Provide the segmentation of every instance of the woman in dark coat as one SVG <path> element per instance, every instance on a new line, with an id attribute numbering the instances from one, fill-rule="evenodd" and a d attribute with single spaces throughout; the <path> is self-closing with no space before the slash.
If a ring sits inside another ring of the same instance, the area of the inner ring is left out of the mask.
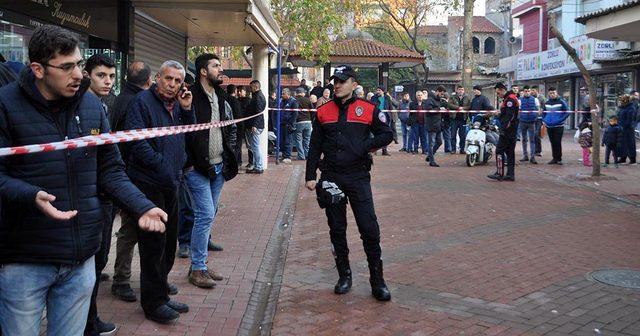
<path id="1" fill-rule="evenodd" d="M 619 124 L 622 129 L 622 135 L 623 139 L 619 163 L 625 163 L 627 158 L 629 158 L 629 164 L 636 164 L 636 142 L 635 137 L 636 115 L 637 111 L 631 101 L 630 95 L 626 94 L 619 97 L 619 103 L 618 116 Z"/>

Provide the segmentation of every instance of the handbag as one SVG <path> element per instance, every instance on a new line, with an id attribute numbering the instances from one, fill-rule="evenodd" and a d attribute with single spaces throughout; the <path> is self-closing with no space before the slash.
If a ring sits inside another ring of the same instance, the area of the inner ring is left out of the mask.
<path id="1" fill-rule="evenodd" d="M 547 134 L 547 128 L 545 124 L 542 124 L 540 131 L 540 138 L 545 138 Z"/>

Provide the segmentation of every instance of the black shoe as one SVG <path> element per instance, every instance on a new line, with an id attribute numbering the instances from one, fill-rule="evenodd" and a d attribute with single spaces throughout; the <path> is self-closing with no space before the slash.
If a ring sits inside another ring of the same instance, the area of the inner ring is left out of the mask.
<path id="1" fill-rule="evenodd" d="M 262 174 L 264 171 L 260 169 L 253 169 L 251 170 L 247 170 L 246 173 L 251 174 Z"/>
<path id="2" fill-rule="evenodd" d="M 440 167 L 438 164 L 434 162 L 430 162 L 429 165 L 431 167 Z"/>
<path id="3" fill-rule="evenodd" d="M 392 155 L 387 152 L 387 151 L 383 151 L 382 154 L 382 156 L 390 156 Z"/>
<path id="4" fill-rule="evenodd" d="M 426 162 L 429 162 L 430 160 L 428 155 L 425 159 Z"/>
<path id="5" fill-rule="evenodd" d="M 398 151 L 401 152 L 406 152 L 406 149 L 402 148 Z"/>
<path id="6" fill-rule="evenodd" d="M 530 159 L 530 163 L 533 164 L 537 164 L 537 160 L 536 162 L 535 157 L 533 157 Z"/>
<path id="7" fill-rule="evenodd" d="M 158 307 L 153 311 L 149 313 L 145 312 L 145 317 L 150 320 L 163 324 L 168 324 L 178 319 L 180 315 L 178 312 L 166 305 L 162 305 Z"/>
<path id="8" fill-rule="evenodd" d="M 536 153 L 535 156 L 542 157 L 542 153 Z"/>
<path id="9" fill-rule="evenodd" d="M 525 162 L 529 161 L 529 158 L 526 156 L 524 157 L 523 158 L 518 161 L 520 162 Z"/>
<path id="10" fill-rule="evenodd" d="M 117 328 L 115 324 L 104 322 L 97 318 L 96 326 L 97 328 L 97 332 L 98 332 L 100 336 L 109 336 L 114 334 L 117 330 Z"/>
<path id="11" fill-rule="evenodd" d="M 169 283 L 168 286 L 169 295 L 174 295 L 178 294 L 179 290 L 177 286 Z"/>
<path id="12" fill-rule="evenodd" d="M 502 180 L 502 175 L 501 175 L 496 172 L 497 173 L 495 173 L 491 175 L 487 175 L 487 177 L 494 180 L 498 180 L 498 181 Z"/>
<path id="13" fill-rule="evenodd" d="M 501 178 L 502 181 L 515 181 L 515 177 L 512 175 L 507 175 Z"/>
<path id="14" fill-rule="evenodd" d="M 181 245 L 178 250 L 177 255 L 180 258 L 189 258 L 190 254 L 190 249 L 189 245 Z"/>
<path id="15" fill-rule="evenodd" d="M 187 313 L 189 310 L 189 308 L 187 304 L 181 303 L 177 301 L 171 300 L 169 300 L 165 305 L 179 313 Z"/>
<path id="16" fill-rule="evenodd" d="M 211 251 L 223 251 L 223 247 L 221 245 L 213 243 L 214 242 L 210 241 L 208 243 L 208 250 Z"/>
<path id="17" fill-rule="evenodd" d="M 111 290 L 112 295 L 121 300 L 127 302 L 133 302 L 137 301 L 137 298 L 134 291 L 133 290 L 128 284 L 123 284 L 125 285 L 112 285 Z"/>
<path id="18" fill-rule="evenodd" d="M 557 164 L 559 162 L 554 159 L 548 162 L 549 165 Z"/>
<path id="19" fill-rule="evenodd" d="M 346 294 L 351 289 L 352 285 L 352 276 L 348 258 L 347 257 L 341 258 L 335 258 L 336 265 L 339 275 L 339 279 L 334 288 L 334 294 Z"/>
<path id="20" fill-rule="evenodd" d="M 391 298 L 390 292 L 383 278 L 383 269 L 381 260 L 376 260 L 374 261 L 369 261 L 370 279 L 370 283 L 372 290 L 372 295 L 379 301 L 389 301 Z"/>
<path id="21" fill-rule="evenodd" d="M 100 273 L 99 280 L 100 282 L 109 280 L 110 276 L 108 274 L 104 273 Z"/>

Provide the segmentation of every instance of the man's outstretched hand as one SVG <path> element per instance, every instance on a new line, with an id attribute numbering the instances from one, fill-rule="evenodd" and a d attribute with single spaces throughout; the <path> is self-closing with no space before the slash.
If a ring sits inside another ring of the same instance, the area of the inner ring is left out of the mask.
<path id="1" fill-rule="evenodd" d="M 48 217 L 56 220 L 63 221 L 68 220 L 72 218 L 77 215 L 77 210 L 65 211 L 61 211 L 54 207 L 51 202 L 55 201 L 56 197 L 42 190 L 37 193 L 35 201 L 37 208 L 44 214 Z"/>
<path id="2" fill-rule="evenodd" d="M 157 207 L 151 209 L 146 212 L 139 218 L 138 223 L 139 227 L 143 230 L 151 232 L 156 232 L 163 233 L 165 230 L 165 224 L 168 219 L 168 215 L 161 209 Z"/>

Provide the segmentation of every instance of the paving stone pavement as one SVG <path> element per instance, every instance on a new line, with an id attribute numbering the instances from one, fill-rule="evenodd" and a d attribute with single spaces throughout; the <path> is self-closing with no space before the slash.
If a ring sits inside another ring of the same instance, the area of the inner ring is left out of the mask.
<path id="1" fill-rule="evenodd" d="M 637 204 L 616 200 L 614 187 L 601 193 L 585 183 L 567 182 L 566 177 L 589 171 L 577 161 L 578 147 L 568 137 L 565 141 L 565 166 L 518 164 L 515 183 L 489 181 L 485 176 L 494 170 L 493 166 L 465 167 L 463 155 L 439 155 L 440 168 L 427 167 L 423 157 L 394 152 L 391 157 L 376 157 L 372 180 L 376 210 L 381 227 L 385 277 L 392 292 L 392 302 L 379 304 L 371 297 L 366 263 L 358 233 L 351 215 L 348 232 L 355 286 L 350 294 L 337 296 L 332 291 L 337 275 L 331 254 L 326 219 L 315 203 L 314 194 L 301 190 L 297 206 L 277 310 L 271 333 L 277 335 L 593 335 L 596 328 L 604 335 L 640 335 L 640 291 L 605 285 L 590 279 L 588 273 L 599 269 L 622 268 L 640 269 L 640 210 Z M 614 176 L 637 176 L 638 166 L 628 166 L 605 172 Z M 632 182 L 636 191 L 640 184 L 635 178 Z"/>
<path id="2" fill-rule="evenodd" d="M 225 251 L 209 253 L 209 265 L 226 277 L 214 290 L 197 289 L 187 282 L 188 259 L 177 259 L 169 280 L 181 288 L 175 299 L 188 303 L 191 309 L 172 325 L 164 326 L 145 320 L 139 304 L 116 301 L 109 292 L 111 280 L 102 283 L 98 305 L 101 318 L 119 325 L 118 335 L 571 335 L 593 335 L 596 327 L 606 335 L 640 335 L 640 291 L 608 286 L 589 279 L 589 271 L 610 268 L 640 269 L 639 204 L 633 195 L 640 186 L 638 165 L 602 170 L 617 179 L 597 182 L 570 178 L 589 169 L 580 166 L 577 146 L 569 138 L 565 139 L 565 166 L 518 164 L 516 183 L 489 182 L 485 176 L 493 171 L 493 166 L 465 167 L 463 155 L 438 155 L 439 168 L 427 168 L 423 156 L 398 153 L 398 146 L 391 146 L 392 157 L 376 157 L 372 181 L 377 214 L 381 227 L 386 279 L 394 296 L 390 303 L 378 303 L 371 297 L 366 262 L 352 215 L 348 231 L 354 280 L 353 292 L 342 296 L 332 294 L 337 275 L 331 254 L 326 218 L 315 202 L 315 194 L 303 188 L 303 162 L 295 161 L 293 165 L 272 165 L 265 175 L 240 175 L 225 186 L 219 215 L 212 232 L 215 241 L 223 244 Z M 133 268 L 133 288 L 139 293 L 139 265 L 136 251 Z M 106 273 L 112 274 L 115 240 Z"/>

